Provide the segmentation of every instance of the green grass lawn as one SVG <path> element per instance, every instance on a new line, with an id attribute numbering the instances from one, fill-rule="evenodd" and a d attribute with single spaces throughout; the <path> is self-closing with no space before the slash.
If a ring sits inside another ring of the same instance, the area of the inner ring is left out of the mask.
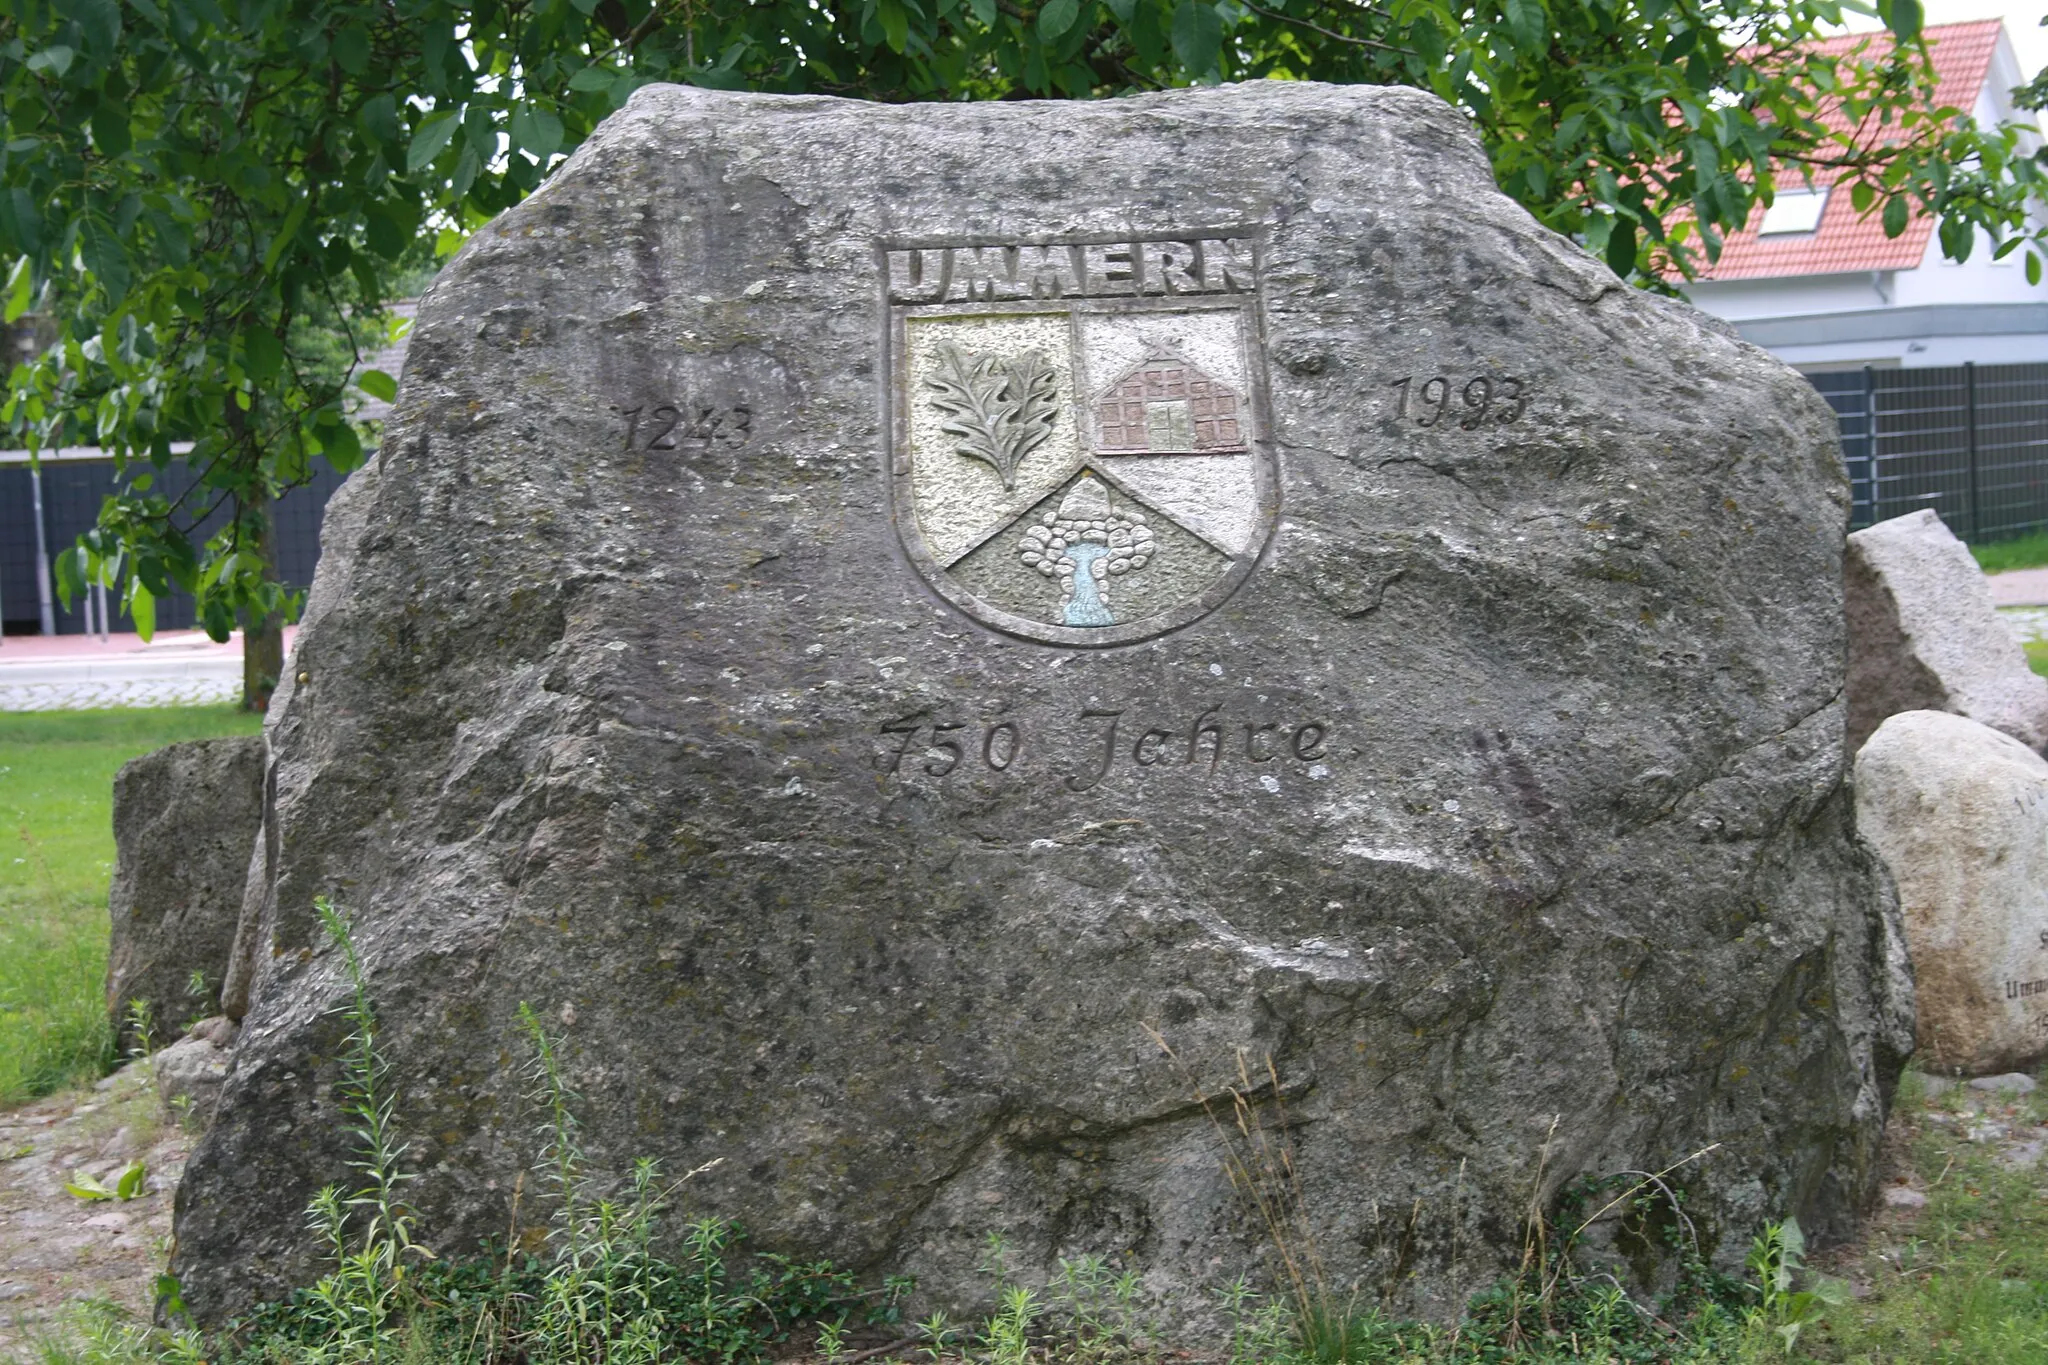
<path id="1" fill-rule="evenodd" d="M 2048 530 L 2041 530 L 2018 538 L 1970 546 L 1980 567 L 1986 574 L 2015 569 L 2048 566 Z"/>
<path id="2" fill-rule="evenodd" d="M 2028 660 L 2035 673 L 2048 677 L 2048 640 L 2024 642 L 2023 646 Z"/>
<path id="3" fill-rule="evenodd" d="M 0 1106 L 13 1104 L 96 1074 L 107 1063 L 110 1038 L 103 1000 L 108 935 L 107 894 L 114 854 L 111 826 L 111 791 L 114 774 L 129 759 L 176 741 L 256 733 L 261 718 L 224 706 L 83 712 L 0 713 Z"/>

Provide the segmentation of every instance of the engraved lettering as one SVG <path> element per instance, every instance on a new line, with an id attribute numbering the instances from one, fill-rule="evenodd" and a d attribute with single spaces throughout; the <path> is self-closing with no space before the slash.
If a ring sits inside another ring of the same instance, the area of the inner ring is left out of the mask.
<path id="1" fill-rule="evenodd" d="M 1057 246 L 1029 246 L 1021 249 L 1018 273 L 1020 283 L 1028 285 L 1030 296 L 1038 298 L 1054 298 L 1083 295 L 1085 291 L 1080 273 L 1081 267 L 1076 249 Z"/>
<path id="2" fill-rule="evenodd" d="M 727 406 L 687 399 L 660 402 L 650 409 L 645 403 L 629 408 L 613 405 L 613 410 L 626 419 L 624 447 L 628 451 L 671 452 L 692 446 L 698 454 L 718 443 L 745 445 L 752 427 L 753 410 L 743 402 Z M 649 424 L 643 429 L 640 416 L 647 412 Z"/>
<path id="3" fill-rule="evenodd" d="M 1154 766 L 1164 761 L 1163 749 L 1166 742 L 1176 737 L 1172 731 L 1156 728 L 1145 730 L 1134 746 L 1133 757 L 1136 764 L 1142 767 Z"/>
<path id="4" fill-rule="evenodd" d="M 1077 792 L 1088 790 L 1099 783 L 1109 771 L 1115 759 L 1118 721 L 1124 710 L 1105 710 L 1087 707 L 1081 713 L 1081 719 L 1109 719 L 1109 724 L 1105 735 L 1100 768 L 1084 781 L 1076 776 L 1068 776 L 1065 784 L 1069 790 Z"/>
<path id="5" fill-rule="evenodd" d="M 1510 377 L 1503 380 L 1504 384 L 1511 386 L 1512 391 L 1505 396 L 1512 402 L 1512 408 L 1501 420 L 1504 424 L 1513 422 L 1521 416 L 1526 407 L 1527 400 L 1523 392 L 1523 381 Z"/>
<path id="6" fill-rule="evenodd" d="M 933 737 L 928 747 L 928 757 L 923 770 L 933 776 L 943 777 L 957 767 L 963 756 L 963 751 L 957 742 L 941 736 L 965 728 L 959 724 L 933 725 Z M 935 761 L 943 766 L 934 766 Z"/>
<path id="7" fill-rule="evenodd" d="M 951 249 L 948 254 L 951 259 L 951 273 L 956 292 L 967 301 L 992 301 L 1016 297 L 1019 292 L 1016 279 L 1017 251 L 1014 247 L 989 246 Z"/>
<path id="8" fill-rule="evenodd" d="M 1126 295 L 1134 292 L 1133 249 L 1128 243 L 1085 246 L 1086 278 L 1090 293 L 1098 295 Z"/>
<path id="9" fill-rule="evenodd" d="M 664 404 L 655 408 L 652 414 L 653 419 L 665 423 L 657 433 L 649 440 L 646 449 L 650 451 L 664 451 L 677 449 L 675 441 L 670 439 L 670 435 L 681 420 L 682 414 L 678 408 L 669 404 Z"/>
<path id="10" fill-rule="evenodd" d="M 1076 755 L 1084 769 L 1063 778 L 1067 790 L 1084 793 L 1113 776 L 1119 760 L 1142 769 L 1188 768 L 1199 772 L 1206 752 L 1208 774 L 1215 775 L 1228 759 L 1262 766 L 1287 757 L 1307 765 L 1328 759 L 1330 725 L 1319 721 L 1245 721 L 1227 716 L 1220 706 L 1202 711 L 1188 729 L 1158 723 L 1162 718 L 1128 708 L 1089 707 L 1079 713 L 1085 732 Z M 873 765 L 885 775 L 908 776 L 912 762 L 926 775 L 942 780 L 969 766 L 977 753 L 988 773 L 1004 773 L 1028 758 L 1023 741 L 1023 723 L 1016 719 L 953 722 L 926 710 L 880 724 L 877 730 L 885 742 Z M 1241 725 L 1244 734 L 1242 759 L 1226 751 L 1226 733 Z M 1087 722 L 1106 722 L 1099 733 L 1086 732 Z M 1125 716 L 1133 717 L 1129 728 L 1121 723 Z M 1124 749 L 1126 735 L 1136 736 Z"/>
<path id="11" fill-rule="evenodd" d="M 1222 728 L 1212 719 L 1216 714 L 1217 708 L 1212 707 L 1198 717 L 1189 739 L 1187 765 L 1191 767 L 1196 763 L 1199 749 L 1203 736 L 1208 736 L 1212 744 L 1209 771 L 1214 772 L 1222 756 L 1223 748 Z"/>
<path id="12" fill-rule="evenodd" d="M 891 775 L 897 772 L 903 759 L 914 743 L 916 735 L 925 726 L 922 714 L 883 724 L 880 728 L 882 735 L 902 735 L 902 742 L 894 751 L 885 755 L 887 762 L 881 766 L 883 771 Z"/>
<path id="13" fill-rule="evenodd" d="M 1475 376 L 1461 380 L 1453 376 L 1437 375 L 1418 381 L 1414 375 L 1386 381 L 1388 387 L 1397 392 L 1393 416 L 1396 421 L 1412 420 L 1417 427 L 1431 428 L 1451 414 L 1453 396 L 1461 399 L 1463 411 L 1454 424 L 1463 431 L 1476 431 L 1487 425 L 1510 425 L 1521 417 L 1529 404 L 1523 380 L 1512 377 Z"/>
<path id="14" fill-rule="evenodd" d="M 1190 243 L 1163 242 L 1148 244 L 1152 267 L 1146 272 L 1147 291 L 1173 295 L 1203 292 L 1201 269 L 1201 254 L 1197 245 Z M 1156 289 L 1151 286 L 1155 280 L 1157 285 Z"/>
<path id="15" fill-rule="evenodd" d="M 1305 762 L 1323 758 L 1327 752 L 1324 742 L 1327 732 L 1326 727 L 1318 723 L 1310 722 L 1296 727 L 1291 736 L 1290 747 L 1295 757 Z"/>
<path id="16" fill-rule="evenodd" d="M 1256 243 L 1243 238 L 1189 237 L 1183 239 L 1099 244 L 1010 244 L 891 249 L 885 253 L 888 301 L 895 304 L 985 303 L 1009 300 L 1248 293 L 1256 287 Z"/>
<path id="17" fill-rule="evenodd" d="M 901 250 L 888 252 L 889 289 L 892 300 L 901 303 L 918 303 L 941 302 L 947 298 L 950 286 L 950 251 L 942 250 Z"/>
<path id="18" fill-rule="evenodd" d="M 1215 292 L 1248 292 L 1254 285 L 1253 243 L 1244 239 L 1206 239 L 1199 243 L 1201 251 L 1201 266 L 1205 288 Z"/>
<path id="19" fill-rule="evenodd" d="M 1005 721 L 997 723 L 986 730 L 982 746 L 983 760 L 990 769 L 999 772 L 1007 770 L 1016 757 L 1021 746 L 1021 733 L 1014 723 Z M 999 747 L 998 736 L 1006 736 Z"/>
<path id="20" fill-rule="evenodd" d="M 1245 723 L 1245 755 L 1252 763 L 1262 763 L 1270 761 L 1277 756 L 1274 752 L 1259 753 L 1258 738 L 1266 733 L 1280 728 L 1277 724 L 1269 722 L 1257 725 Z"/>
<path id="21" fill-rule="evenodd" d="M 2040 995 L 2048 995 L 2048 979 L 2036 979 L 2026 981 L 2008 980 L 2004 982 L 2006 999 L 2025 999 Z"/>

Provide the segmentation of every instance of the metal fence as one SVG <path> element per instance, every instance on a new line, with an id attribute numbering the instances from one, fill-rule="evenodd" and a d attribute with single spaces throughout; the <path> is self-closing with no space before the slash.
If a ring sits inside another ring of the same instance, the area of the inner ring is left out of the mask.
<path id="1" fill-rule="evenodd" d="M 1966 541 L 1992 541 L 2048 526 L 2048 363 L 1907 369 L 1866 369 L 1808 376 L 1837 412 L 1854 499 L 1851 526 L 1859 527 L 1931 506 Z"/>
<path id="2" fill-rule="evenodd" d="M 0 464 L 0 626 L 8 634 L 35 634 L 41 630 L 36 518 L 38 503 L 27 464 Z M 40 468 L 42 541 L 52 556 L 72 546 L 78 535 L 95 524 L 103 500 L 116 489 L 117 479 L 111 460 L 45 461 Z M 325 504 L 342 480 L 322 463 L 310 483 L 285 495 L 273 508 L 274 538 L 281 580 L 294 587 L 309 586 L 319 551 L 319 532 Z M 159 629 L 184 629 L 196 624 L 195 602 L 181 591 L 157 603 L 157 622 Z M 75 634 L 87 631 L 86 602 L 53 600 L 52 621 L 57 634 Z M 176 499 L 195 480 L 192 472 L 179 462 L 156 474 L 155 490 Z M 134 630 L 115 601 L 110 625 L 113 630 Z M 219 527 L 225 514 L 216 513 L 200 529 L 195 541 Z"/>

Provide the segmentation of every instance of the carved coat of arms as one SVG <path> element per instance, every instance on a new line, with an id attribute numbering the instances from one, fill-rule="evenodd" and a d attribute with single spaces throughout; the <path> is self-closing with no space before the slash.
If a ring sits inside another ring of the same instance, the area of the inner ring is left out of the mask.
<path id="1" fill-rule="evenodd" d="M 1124 644 L 1185 625 L 1217 606 L 1253 568 L 1275 521 L 1277 480 L 1260 429 L 1265 407 L 1258 345 L 1256 241 L 1221 232 L 1143 241 L 892 248 L 884 251 L 890 330 L 893 512 L 909 558 L 944 597 L 984 623 L 1029 639 L 1078 646 Z"/>

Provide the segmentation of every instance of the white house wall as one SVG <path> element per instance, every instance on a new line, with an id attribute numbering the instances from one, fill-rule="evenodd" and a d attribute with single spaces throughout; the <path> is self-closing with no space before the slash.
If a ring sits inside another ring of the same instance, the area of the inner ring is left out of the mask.
<path id="1" fill-rule="evenodd" d="M 1736 324 L 1744 335 L 1800 368 L 1913 367 L 2048 361 L 2048 277 L 2040 285 L 2028 285 L 2020 252 L 1996 262 L 1982 240 L 1967 262 L 1949 262 L 1941 252 L 1938 233 L 1931 235 L 1920 265 L 1911 270 L 1703 282 L 1685 289 L 1696 307 Z M 2001 37 L 1973 114 L 1987 126 L 2023 116 L 2009 105 L 2008 91 L 2024 80 L 2007 35 Z"/>

